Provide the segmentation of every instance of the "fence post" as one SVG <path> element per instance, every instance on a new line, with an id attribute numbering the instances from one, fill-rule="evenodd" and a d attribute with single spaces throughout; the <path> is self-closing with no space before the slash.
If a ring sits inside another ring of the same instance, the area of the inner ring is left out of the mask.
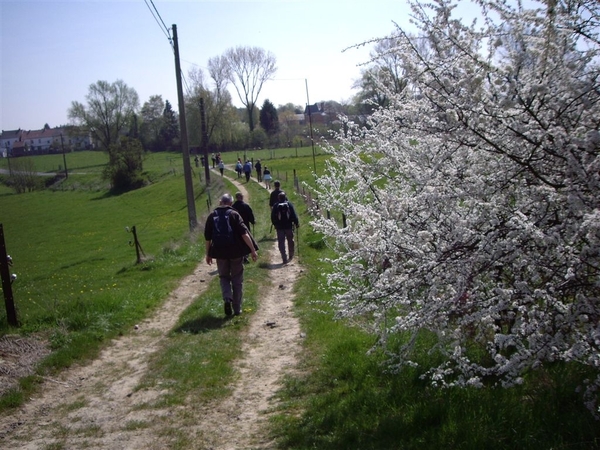
<path id="1" fill-rule="evenodd" d="M 138 264 L 142 262 L 141 260 L 140 251 L 143 255 L 143 249 L 141 249 L 141 245 L 140 245 L 137 237 L 136 228 L 135 226 L 132 227 L 132 231 L 134 238 L 134 242 L 136 251 L 137 261 Z"/>
<path id="2" fill-rule="evenodd" d="M 3 224 L 0 224 L 0 273 L 2 281 L 2 287 L 4 295 L 8 322 L 10 326 L 18 327 L 18 322 L 11 285 L 12 281 L 9 271 L 10 260 L 6 250 L 3 228 Z"/>

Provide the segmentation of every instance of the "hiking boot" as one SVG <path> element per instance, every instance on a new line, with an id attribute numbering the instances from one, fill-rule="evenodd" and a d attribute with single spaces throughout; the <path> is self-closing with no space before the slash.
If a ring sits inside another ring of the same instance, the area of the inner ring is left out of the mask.
<path id="1" fill-rule="evenodd" d="M 226 299 L 224 303 L 224 311 L 226 316 L 231 316 L 233 313 L 232 305 L 232 301 L 230 299 Z"/>

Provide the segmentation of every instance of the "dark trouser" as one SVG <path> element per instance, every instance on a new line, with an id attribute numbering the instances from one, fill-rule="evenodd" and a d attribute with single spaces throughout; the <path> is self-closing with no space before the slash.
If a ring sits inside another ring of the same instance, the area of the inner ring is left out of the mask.
<path id="1" fill-rule="evenodd" d="M 284 263 L 289 259 L 292 259 L 294 255 L 294 236 L 293 229 L 292 228 L 288 229 L 276 229 L 277 233 L 278 247 Z M 287 242 L 287 248 L 289 251 L 289 258 L 286 254 L 286 240 Z"/>
<path id="2" fill-rule="evenodd" d="M 262 181 L 262 172 L 257 170 L 257 181 L 260 182 Z"/>
<path id="3" fill-rule="evenodd" d="M 242 256 L 241 258 L 229 259 L 217 259 L 217 266 L 220 279 L 220 283 L 223 299 L 225 301 L 231 300 L 234 314 L 238 314 L 241 312 L 243 289 L 243 273 L 244 269 Z"/>
<path id="4" fill-rule="evenodd" d="M 246 181 L 249 182 L 249 181 L 251 174 L 250 172 L 245 172 Z"/>

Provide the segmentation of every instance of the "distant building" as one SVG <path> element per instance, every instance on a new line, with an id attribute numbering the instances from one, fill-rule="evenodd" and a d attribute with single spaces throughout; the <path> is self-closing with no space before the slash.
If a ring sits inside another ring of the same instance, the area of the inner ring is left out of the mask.
<path id="1" fill-rule="evenodd" d="M 54 128 L 46 127 L 40 130 L 2 130 L 0 137 L 0 155 L 3 157 L 14 157 L 58 153 L 62 153 L 63 149 L 67 151 L 88 150 L 94 148 L 93 142 L 90 133 L 76 127 L 60 127 Z"/>
<path id="2" fill-rule="evenodd" d="M 324 109 L 324 103 L 319 104 L 315 103 L 314 105 L 306 105 L 304 113 L 305 123 L 322 124 L 328 124 L 332 120 L 329 115 Z"/>

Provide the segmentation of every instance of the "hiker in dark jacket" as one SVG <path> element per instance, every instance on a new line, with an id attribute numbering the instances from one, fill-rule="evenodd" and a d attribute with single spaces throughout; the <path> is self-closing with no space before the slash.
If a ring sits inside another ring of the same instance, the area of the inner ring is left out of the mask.
<path id="1" fill-rule="evenodd" d="M 205 226 L 204 235 L 206 242 L 206 262 L 211 266 L 213 258 L 217 260 L 217 264 L 225 313 L 228 316 L 241 314 L 242 309 L 243 279 L 244 266 L 243 261 L 244 256 L 251 254 L 253 262 L 257 260 L 257 253 L 258 247 L 240 215 L 232 206 L 233 200 L 231 194 L 224 194 L 221 198 L 219 206 L 208 216 Z"/>
<path id="2" fill-rule="evenodd" d="M 257 175 L 257 181 L 260 183 L 262 180 L 262 165 L 259 158 L 255 164 L 255 167 Z"/>
<path id="3" fill-rule="evenodd" d="M 250 224 L 255 225 L 255 218 L 252 209 L 249 204 L 245 203 L 243 199 L 243 195 L 241 192 L 237 192 L 235 195 L 236 200 L 232 206 L 241 216 L 247 228 L 250 230 Z"/>
<path id="4" fill-rule="evenodd" d="M 277 232 L 278 247 L 282 258 L 283 264 L 287 264 L 289 260 L 293 259 L 295 247 L 294 238 L 294 232 L 293 230 L 294 224 L 298 229 L 299 225 L 298 217 L 292 203 L 287 200 L 285 192 L 281 191 L 278 196 L 278 202 L 275 203 L 271 211 L 271 221 Z M 286 255 L 286 240 L 288 253 Z"/>
<path id="5" fill-rule="evenodd" d="M 278 198 L 279 194 L 283 191 L 280 189 L 280 182 L 281 181 L 277 180 L 274 183 L 274 189 L 270 194 L 269 205 L 271 209 L 272 209 L 274 205 L 278 202 Z"/>

